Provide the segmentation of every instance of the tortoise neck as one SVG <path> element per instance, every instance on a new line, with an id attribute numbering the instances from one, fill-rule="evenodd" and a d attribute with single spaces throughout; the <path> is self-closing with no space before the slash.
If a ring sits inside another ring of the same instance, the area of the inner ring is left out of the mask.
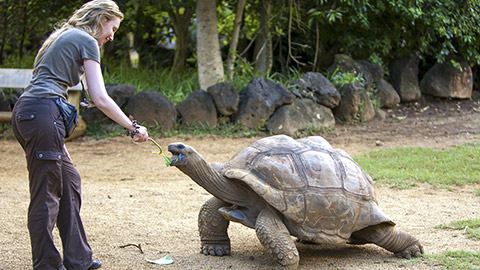
<path id="1" fill-rule="evenodd" d="M 194 164 L 187 167 L 191 170 L 186 170 L 187 168 L 184 168 L 183 172 L 188 175 L 191 179 L 201 186 L 207 191 L 219 199 L 236 205 L 240 205 L 245 203 L 245 198 L 247 191 L 246 187 L 243 186 L 222 175 L 203 159 L 198 162 L 194 162 Z"/>

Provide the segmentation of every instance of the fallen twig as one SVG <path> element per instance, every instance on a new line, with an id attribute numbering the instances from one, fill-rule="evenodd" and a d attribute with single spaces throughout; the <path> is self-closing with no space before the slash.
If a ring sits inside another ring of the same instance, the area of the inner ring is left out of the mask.
<path id="1" fill-rule="evenodd" d="M 141 247 L 141 244 L 125 244 L 127 245 L 120 246 L 120 248 L 124 248 L 129 246 L 133 246 L 138 248 L 142 254 L 144 253 Z"/>

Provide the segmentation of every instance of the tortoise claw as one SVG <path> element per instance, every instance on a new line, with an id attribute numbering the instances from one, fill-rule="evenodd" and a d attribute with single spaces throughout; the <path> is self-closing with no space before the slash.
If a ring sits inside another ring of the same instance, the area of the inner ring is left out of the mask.
<path id="1" fill-rule="evenodd" d="M 231 254 L 230 249 L 230 245 L 228 244 L 222 244 L 212 245 L 204 244 L 206 245 L 202 245 L 200 254 L 201 253 L 205 255 L 216 256 L 226 256 Z"/>
<path id="2" fill-rule="evenodd" d="M 400 258 L 404 258 L 409 259 L 422 256 L 423 252 L 424 254 L 423 248 L 421 244 L 417 242 L 408 247 L 402 251 L 395 253 L 395 257 L 396 256 Z"/>

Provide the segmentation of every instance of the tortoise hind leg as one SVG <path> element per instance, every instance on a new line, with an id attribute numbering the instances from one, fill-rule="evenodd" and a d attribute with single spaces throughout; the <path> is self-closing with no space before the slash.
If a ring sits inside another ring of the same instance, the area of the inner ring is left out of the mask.
<path id="1" fill-rule="evenodd" d="M 219 208 L 232 205 L 213 197 L 203 204 L 200 210 L 198 220 L 198 227 L 201 240 L 201 249 L 200 253 L 206 255 L 219 256 L 230 255 L 230 240 L 227 231 L 230 222 L 224 218 L 218 211 Z"/>
<path id="2" fill-rule="evenodd" d="M 268 252 L 277 262 L 276 270 L 285 269 L 297 269 L 299 264 L 299 254 L 294 242 L 288 230 L 277 214 L 267 207 L 261 211 L 257 218 L 255 229 L 258 238 Z"/>
<path id="3" fill-rule="evenodd" d="M 394 253 L 397 257 L 401 257 L 409 259 L 420 256 L 424 253 L 423 248 L 419 241 L 414 237 L 406 233 L 399 230 L 393 225 L 386 223 L 381 223 L 381 224 L 370 226 L 352 234 L 352 244 L 373 243 Z"/>

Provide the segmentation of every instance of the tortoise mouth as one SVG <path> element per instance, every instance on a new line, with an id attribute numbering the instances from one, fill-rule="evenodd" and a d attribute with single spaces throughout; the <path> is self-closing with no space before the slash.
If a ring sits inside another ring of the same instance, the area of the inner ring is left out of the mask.
<path id="1" fill-rule="evenodd" d="M 172 161 L 170 165 L 173 166 L 177 165 L 178 163 L 184 159 L 185 159 L 185 155 L 184 155 L 181 153 L 177 154 L 179 155 L 175 155 L 171 156 Z"/>
<path id="2" fill-rule="evenodd" d="M 173 145 L 171 145 L 168 147 L 168 151 L 173 155 L 170 158 L 172 159 L 171 166 L 176 166 L 179 162 L 185 158 L 185 155 L 180 152 L 182 152 L 181 149 L 177 149 L 179 148 Z"/>

